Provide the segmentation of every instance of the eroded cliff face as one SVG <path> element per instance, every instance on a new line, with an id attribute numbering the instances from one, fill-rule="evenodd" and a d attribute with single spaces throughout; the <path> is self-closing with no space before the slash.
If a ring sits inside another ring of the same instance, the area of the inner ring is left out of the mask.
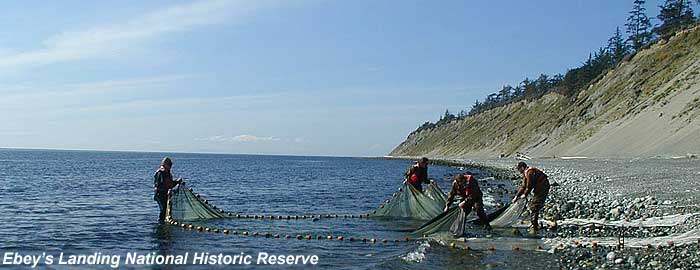
<path id="1" fill-rule="evenodd" d="M 568 97 L 555 93 L 550 93 L 536 100 L 516 102 L 412 134 L 391 152 L 392 156 L 474 157 L 493 157 L 503 154 L 510 155 L 518 151 L 534 156 L 642 157 L 685 155 L 689 153 L 700 153 L 700 76 L 700 29 L 696 27 L 677 34 L 667 41 L 662 40 L 626 60 L 573 97 Z"/>

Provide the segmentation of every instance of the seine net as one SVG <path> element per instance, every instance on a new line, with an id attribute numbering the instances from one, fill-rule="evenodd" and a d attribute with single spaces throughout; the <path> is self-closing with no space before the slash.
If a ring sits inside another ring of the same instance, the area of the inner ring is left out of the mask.
<path id="1" fill-rule="evenodd" d="M 182 185 L 178 185 L 177 187 L 171 190 L 170 197 L 169 211 L 172 218 L 179 221 L 188 221 L 197 220 L 227 217 L 221 210 L 217 210 L 212 204 L 201 202 L 191 190 Z"/>
<path id="2" fill-rule="evenodd" d="M 450 209 L 446 212 L 439 214 L 410 234 L 414 237 L 421 237 L 436 234 L 444 234 L 448 233 L 455 237 L 463 236 L 467 227 L 471 225 L 482 224 L 478 218 L 470 218 L 466 211 L 459 207 L 455 206 Z M 520 218 L 525 204 L 524 200 L 520 200 L 513 204 L 505 206 L 487 215 L 487 217 L 492 227 L 510 227 L 520 222 Z M 476 212 L 471 210 L 471 213 Z"/>
<path id="3" fill-rule="evenodd" d="M 446 194 L 435 184 L 429 184 L 423 193 L 419 191 L 409 184 L 404 184 L 389 202 L 384 204 L 374 211 L 370 216 L 381 217 L 396 217 L 428 220 L 442 213 L 446 202 Z"/>

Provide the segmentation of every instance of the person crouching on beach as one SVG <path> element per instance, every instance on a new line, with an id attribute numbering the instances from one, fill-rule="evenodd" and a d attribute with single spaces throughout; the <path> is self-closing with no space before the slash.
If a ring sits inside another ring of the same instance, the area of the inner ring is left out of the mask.
<path id="1" fill-rule="evenodd" d="M 429 184 L 434 181 L 428 179 L 428 165 L 429 159 L 423 156 L 417 163 L 412 165 L 408 168 L 404 174 L 404 183 L 408 183 L 418 190 L 422 192 L 422 183 Z"/>
<path id="2" fill-rule="evenodd" d="M 530 167 L 524 162 L 519 162 L 517 165 L 517 170 L 525 177 L 515 197 L 513 198 L 512 203 L 514 203 L 519 199 L 526 199 L 529 193 L 532 191 L 533 195 L 529 202 L 528 206 L 530 210 L 530 219 L 531 225 L 529 233 L 536 236 L 538 229 L 538 220 L 539 212 L 544 206 L 544 204 L 549 192 L 550 184 L 548 180 L 548 176 L 536 167 Z"/>
<path id="3" fill-rule="evenodd" d="M 455 175 L 450 191 L 448 195 L 444 212 L 448 211 L 451 205 L 454 200 L 455 196 L 459 196 L 461 199 L 459 206 L 465 211 L 467 216 L 473 208 L 474 209 L 482 224 L 484 224 L 484 229 L 491 230 L 488 218 L 484 210 L 483 203 L 483 194 L 479 187 L 477 179 L 469 172 L 464 173 L 466 174 L 459 174 Z"/>
<path id="4" fill-rule="evenodd" d="M 173 182 L 171 170 L 173 163 L 169 157 L 165 157 L 161 162 L 160 168 L 155 172 L 154 177 L 154 200 L 158 203 L 160 210 L 159 223 L 164 223 L 166 215 L 168 196 L 169 191 L 177 184 L 185 183 L 181 178 L 179 178 Z"/>

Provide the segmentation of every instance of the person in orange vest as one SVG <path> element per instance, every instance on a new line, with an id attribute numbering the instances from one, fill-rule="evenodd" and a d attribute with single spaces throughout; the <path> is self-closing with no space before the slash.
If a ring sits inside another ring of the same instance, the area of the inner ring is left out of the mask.
<path id="1" fill-rule="evenodd" d="M 159 223 L 163 223 L 165 221 L 168 197 L 169 190 L 177 185 L 185 182 L 180 178 L 173 180 L 171 172 L 172 165 L 173 165 L 172 161 L 169 157 L 165 157 L 161 162 L 160 168 L 155 172 L 154 177 L 154 200 L 158 203 L 160 211 L 159 218 Z"/>
<path id="2" fill-rule="evenodd" d="M 530 167 L 524 162 L 519 162 L 516 169 L 525 177 L 515 196 L 512 201 L 514 203 L 519 199 L 526 199 L 529 193 L 532 192 L 532 197 L 529 202 L 528 206 L 530 210 L 530 219 L 531 225 L 529 234 L 536 235 L 538 230 L 538 218 L 540 210 L 544 207 L 544 204 L 549 192 L 550 184 L 547 175 L 539 169 L 535 167 Z"/>
<path id="3" fill-rule="evenodd" d="M 464 173 L 466 174 L 459 174 L 455 175 L 450 191 L 448 195 L 444 211 L 448 211 L 451 205 L 454 200 L 455 196 L 459 196 L 462 199 L 458 206 L 465 210 L 467 215 L 474 209 L 481 222 L 486 230 L 492 230 L 491 226 L 483 206 L 483 194 L 479 187 L 477 179 L 469 172 Z"/>
<path id="4" fill-rule="evenodd" d="M 408 168 L 404 174 L 405 180 L 404 178 L 404 183 L 408 183 L 418 190 L 422 192 L 422 183 L 429 184 L 435 181 L 428 179 L 428 165 L 429 159 L 423 156 L 417 163 L 412 165 Z"/>

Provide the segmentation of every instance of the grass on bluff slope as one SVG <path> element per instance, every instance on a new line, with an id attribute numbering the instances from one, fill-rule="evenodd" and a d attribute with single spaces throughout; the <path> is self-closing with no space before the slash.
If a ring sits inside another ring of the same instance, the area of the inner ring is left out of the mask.
<path id="1" fill-rule="evenodd" d="M 530 149 L 546 143 L 556 145 L 565 141 L 581 142 L 594 135 L 604 126 L 621 119 L 637 114 L 654 106 L 664 106 L 669 99 L 679 92 L 685 91 L 700 82 L 700 30 L 696 28 L 681 32 L 667 41 L 662 40 L 635 55 L 594 82 L 573 98 L 554 93 L 550 93 L 536 100 L 525 100 L 494 108 L 478 114 L 450 122 L 412 134 L 389 154 L 399 156 L 466 156 L 478 153 L 493 155 L 502 154 L 512 154 L 517 151 L 526 152 Z M 675 115 L 672 119 L 697 117 L 700 113 L 700 102 L 697 98 L 688 103 L 681 113 Z"/>

